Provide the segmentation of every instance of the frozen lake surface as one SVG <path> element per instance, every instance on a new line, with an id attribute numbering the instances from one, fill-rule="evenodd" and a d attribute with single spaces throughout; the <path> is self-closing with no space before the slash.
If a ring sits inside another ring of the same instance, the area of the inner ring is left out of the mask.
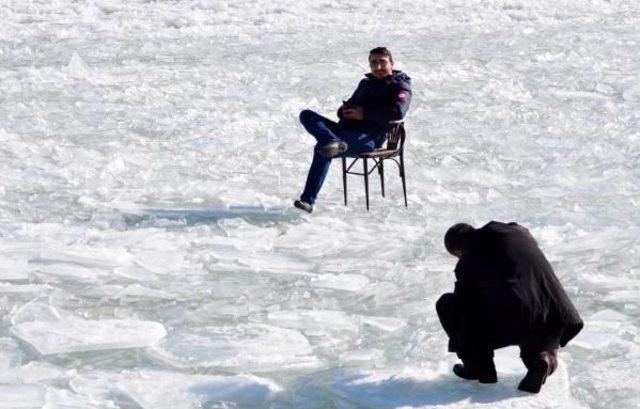
<path id="1" fill-rule="evenodd" d="M 640 399 L 640 33 L 640 8 L 635 1 L 512 0 L 380 1 L 370 4 L 353 0 L 143 1 L 4 0 L 0 5 L 0 357 L 0 408 L 293 408 L 297 409 L 414 408 L 636 408 Z M 441 237 L 452 223 L 463 221 L 480 226 L 491 220 L 516 221 L 531 229 L 585 320 L 585 329 L 561 355 L 562 365 L 536 397 L 515 390 L 524 370 L 513 347 L 498 352 L 499 384 L 487 386 L 456 380 L 433 304 L 442 293 L 452 289 L 455 259 L 445 253 Z M 330 117 L 367 70 L 367 50 L 388 45 L 401 68 L 413 78 L 414 98 L 407 120 L 408 209 L 403 206 L 400 183 L 393 168 L 387 167 L 387 198 L 382 198 L 374 178 L 370 212 L 365 212 L 362 181 L 350 180 L 350 206 L 343 206 L 340 173 L 334 163 L 312 216 L 290 207 L 301 192 L 314 145 L 297 121 L 299 111 L 308 107 Z"/>

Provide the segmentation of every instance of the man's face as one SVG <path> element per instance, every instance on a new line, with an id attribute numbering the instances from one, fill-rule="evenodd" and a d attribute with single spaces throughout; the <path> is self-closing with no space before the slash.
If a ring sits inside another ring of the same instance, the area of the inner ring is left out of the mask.
<path id="1" fill-rule="evenodd" d="M 381 79 L 391 75 L 393 70 L 393 63 L 390 59 L 388 55 L 380 54 L 371 54 L 369 57 L 369 61 L 371 72 L 374 77 Z"/>

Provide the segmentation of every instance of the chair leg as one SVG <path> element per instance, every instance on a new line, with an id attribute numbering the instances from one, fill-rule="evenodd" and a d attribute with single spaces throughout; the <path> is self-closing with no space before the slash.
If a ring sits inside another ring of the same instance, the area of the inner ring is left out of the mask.
<path id="1" fill-rule="evenodd" d="M 405 207 L 408 207 L 407 199 L 406 186 L 406 175 L 404 166 L 403 153 L 401 153 L 400 156 L 400 175 L 402 180 L 404 199 L 405 203 Z"/>
<path id="2" fill-rule="evenodd" d="M 343 155 L 342 160 L 342 164 L 343 182 L 344 202 L 345 206 L 347 206 L 347 174 L 346 163 L 346 159 Z"/>
<path id="3" fill-rule="evenodd" d="M 369 184 L 368 175 L 369 177 L 367 158 L 363 158 L 364 179 L 365 183 L 365 190 L 366 204 L 367 212 L 369 209 Z"/>
<path id="4" fill-rule="evenodd" d="M 380 157 L 378 167 L 378 171 L 380 176 L 382 197 L 385 197 L 385 193 L 384 176 L 384 159 Z"/>

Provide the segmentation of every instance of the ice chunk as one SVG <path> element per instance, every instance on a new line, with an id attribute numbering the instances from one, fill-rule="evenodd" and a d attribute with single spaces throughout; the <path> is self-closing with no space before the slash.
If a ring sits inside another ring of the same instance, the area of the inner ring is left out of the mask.
<path id="1" fill-rule="evenodd" d="M 12 409 L 16 408 L 24 409 L 31 408 L 35 409 L 44 407 L 46 400 L 46 390 L 44 386 L 36 385 L 0 385 L 0 407 L 4 409 Z"/>
<path id="2" fill-rule="evenodd" d="M 172 272 L 179 271 L 185 267 L 185 261 L 182 253 L 174 251 L 158 251 L 154 249 L 152 250 L 144 250 L 135 253 L 135 264 L 147 270 L 159 275 L 165 275 Z M 167 241 L 157 240 L 153 243 L 159 247 L 156 248 L 171 248 L 171 246 L 175 247 L 175 243 L 171 243 Z"/>
<path id="3" fill-rule="evenodd" d="M 55 366 L 51 364 L 37 361 L 32 361 L 25 365 L 0 371 L 0 384 L 32 384 L 45 382 L 49 383 L 54 382 L 66 382 L 68 379 L 67 370 Z M 76 371 L 73 370 L 68 372 L 74 373 Z"/>
<path id="4" fill-rule="evenodd" d="M 7 257 L 0 255 L 0 281 L 20 281 L 28 279 L 27 268 L 27 264 L 25 260 L 19 260 Z"/>
<path id="5" fill-rule="evenodd" d="M 516 388 L 525 371 L 524 366 L 519 362 L 518 351 L 512 347 L 497 351 L 496 366 L 501 375 L 499 384 L 488 386 L 468 383 L 458 379 L 450 373 L 450 368 L 447 364 L 436 370 L 408 367 L 394 371 L 390 370 L 374 371 L 376 370 L 334 372 L 329 375 L 330 389 L 348 407 L 387 409 L 402 407 L 419 407 L 474 408 L 478 407 L 505 408 L 522 407 L 538 409 L 553 407 L 571 409 L 576 408 L 576 403 L 571 396 L 566 367 L 561 360 L 556 371 L 547 381 L 539 394 L 535 395 L 519 392 Z M 311 381 L 320 383 L 325 382 L 324 378 Z"/>
<path id="6" fill-rule="evenodd" d="M 23 322 L 34 321 L 45 321 L 49 320 L 54 321 L 59 320 L 61 317 L 60 313 L 52 306 L 42 302 L 38 302 L 36 298 L 22 305 L 14 305 L 14 306 L 8 316 L 12 326 Z"/>
<path id="7" fill-rule="evenodd" d="M 328 332 L 343 331 L 355 332 L 359 329 L 360 323 L 359 317 L 349 315 L 342 311 L 330 310 L 284 310 L 269 313 L 267 317 L 270 322 L 280 326 L 298 329 Z"/>
<path id="8" fill-rule="evenodd" d="M 102 12 L 103 13 L 108 15 L 120 10 L 121 6 L 112 1 L 95 1 L 95 6 L 99 8 Z"/>
<path id="9" fill-rule="evenodd" d="M 287 368 L 301 368 L 317 367 L 319 363 L 312 353 L 312 349 L 306 338 L 297 331 L 269 325 L 257 324 L 241 324 L 234 326 L 212 326 L 171 334 L 155 347 L 149 350 L 150 354 L 173 365 L 178 366 L 212 367 L 239 370 L 264 371 Z"/>
<path id="10" fill-rule="evenodd" d="M 579 346 L 586 349 L 593 350 L 601 350 L 606 348 L 614 342 L 616 338 L 615 335 L 607 331 L 601 331 L 589 328 L 585 328 L 585 329 L 581 331 L 578 337 L 572 341 L 572 345 Z"/>
<path id="11" fill-rule="evenodd" d="M 578 337 L 572 341 L 573 344 L 590 350 L 602 350 L 615 343 L 618 339 L 616 333 L 629 318 L 625 315 L 613 310 L 607 309 L 596 312 L 586 320 L 585 327 L 580 333 Z"/>
<path id="12" fill-rule="evenodd" d="M 377 349 L 363 349 L 359 350 L 348 351 L 340 356 L 340 363 L 359 364 L 371 364 L 369 363 L 379 364 L 384 362 L 384 351 Z"/>
<path id="13" fill-rule="evenodd" d="M 23 356 L 19 346 L 14 339 L 8 338 L 0 338 L 0 372 L 2 372 L 9 368 L 17 366 L 22 362 Z"/>
<path id="14" fill-rule="evenodd" d="M 614 277 L 603 274 L 583 274 L 578 277 L 581 287 L 581 288 L 590 290 L 601 291 L 611 289 L 611 290 L 616 289 L 624 290 L 632 288 L 640 289 L 640 281 L 636 279 L 618 276 Z"/>
<path id="15" fill-rule="evenodd" d="M 171 294 L 162 290 L 158 290 L 146 287 L 139 284 L 133 284 L 125 287 L 116 285 L 108 285 L 100 286 L 92 290 L 90 294 L 94 296 L 104 297 L 112 299 L 120 299 L 128 301 L 144 300 L 146 299 L 150 300 L 154 299 L 161 300 L 168 300 L 176 298 Z"/>
<path id="16" fill-rule="evenodd" d="M 137 320 L 117 320 L 113 319 L 99 320 L 66 319 L 58 321 L 35 321 L 19 324 L 11 328 L 11 334 L 30 344 L 43 355 L 88 351 L 129 348 L 138 348 L 152 345 L 165 336 L 166 332 L 163 325 L 156 322 Z"/>
<path id="17" fill-rule="evenodd" d="M 364 322 L 368 324 L 384 331 L 391 332 L 404 328 L 407 324 L 406 320 L 402 319 L 395 318 L 389 317 L 381 317 L 371 316 L 369 317 L 365 317 Z"/>
<path id="18" fill-rule="evenodd" d="M 40 295 L 45 294 L 51 290 L 51 286 L 45 285 L 29 284 L 19 285 L 7 283 L 0 283 L 0 294 L 31 294 Z"/>
<path id="19" fill-rule="evenodd" d="M 640 101 L 640 83 L 637 79 L 633 84 L 635 85 L 631 86 L 623 91 L 623 97 L 625 101 L 633 102 L 637 102 L 636 103 Z"/>
<path id="20" fill-rule="evenodd" d="M 67 70 L 70 76 L 77 78 L 84 78 L 89 76 L 89 68 L 77 52 L 74 52 L 67 66 Z"/>
<path id="21" fill-rule="evenodd" d="M 32 264 L 31 271 L 35 273 L 54 276 L 67 280 L 85 283 L 92 283 L 99 282 L 101 278 L 110 275 L 110 271 L 100 268 L 90 268 L 86 266 L 62 263 L 48 264 Z M 38 274 L 38 278 L 45 278 L 39 275 Z"/>
<path id="22" fill-rule="evenodd" d="M 30 263 L 45 264 L 51 264 L 62 263 L 72 265 L 83 266 L 89 268 L 101 268 L 107 270 L 125 265 L 132 261 L 133 256 L 126 251 L 115 248 L 106 248 L 102 249 L 98 248 L 81 247 L 77 248 L 51 249 L 42 250 L 39 255 L 29 260 Z"/>
<path id="23" fill-rule="evenodd" d="M 625 321 L 629 318 L 627 316 L 619 312 L 610 309 L 606 309 L 597 312 L 593 314 L 589 317 L 589 321 L 612 322 L 620 323 Z"/>
<path id="24" fill-rule="evenodd" d="M 191 26 L 195 23 L 194 19 L 187 15 L 176 15 L 178 16 L 173 16 L 166 18 L 165 22 L 168 27 L 176 28 L 178 29 Z"/>
<path id="25" fill-rule="evenodd" d="M 321 274 L 311 279 L 310 284 L 313 287 L 336 289 L 356 292 L 361 290 L 368 285 L 370 281 L 366 276 L 355 274 Z"/>
<path id="26" fill-rule="evenodd" d="M 381 330 L 389 332 L 395 331 L 406 326 L 406 320 L 391 317 L 363 316 L 352 314 L 348 314 L 342 311 L 332 310 L 283 310 L 271 312 L 267 315 L 268 322 L 281 326 L 302 330 L 306 332 L 312 331 L 314 335 L 329 334 L 337 332 L 357 332 L 363 324 L 367 324 Z"/>
<path id="27" fill-rule="evenodd" d="M 143 408 L 156 408 L 170 400 L 173 407 L 181 407 L 188 408 L 197 402 L 205 407 L 209 407 L 225 403 L 240 407 L 258 407 L 282 389 L 268 380 L 253 376 L 244 375 L 234 376 L 181 376 L 180 386 L 176 388 L 176 374 L 164 374 L 164 379 L 156 373 L 144 373 L 146 379 L 127 382 L 123 385 Z M 165 382 L 168 393 L 157 393 L 157 379 Z M 186 400 L 171 398 L 177 395 L 176 392 L 185 392 Z"/>
<path id="28" fill-rule="evenodd" d="M 138 407 L 146 409 L 170 408 L 177 409 L 199 407 L 226 407 L 225 404 L 235 407 L 260 407 L 283 388 L 267 379 L 249 375 L 221 376 L 192 375 L 173 372 L 142 370 L 140 371 L 126 371 L 121 373 L 109 372 L 94 372 L 76 376 L 69 382 L 73 391 L 81 395 L 98 397 L 105 400 L 111 398 L 115 392 L 133 403 Z"/>
<path id="29" fill-rule="evenodd" d="M 627 290 L 613 291 L 611 292 L 603 298 L 604 301 L 622 303 L 627 303 L 631 305 L 640 305 L 640 290 Z"/>
<path id="30" fill-rule="evenodd" d="M 101 401 L 97 401 L 93 396 L 80 396 L 68 390 L 48 387 L 46 393 L 46 404 L 43 408 L 50 409 L 101 409 L 113 407 L 113 403 L 107 400 Z"/>

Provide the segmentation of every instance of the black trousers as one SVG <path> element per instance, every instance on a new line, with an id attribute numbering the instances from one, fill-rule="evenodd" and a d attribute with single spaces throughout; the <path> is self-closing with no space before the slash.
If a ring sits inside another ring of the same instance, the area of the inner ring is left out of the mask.
<path id="1" fill-rule="evenodd" d="M 495 349 L 511 345 L 518 345 L 520 349 L 520 357 L 527 368 L 537 359 L 548 359 L 550 372 L 554 371 L 557 365 L 557 353 L 563 330 L 559 328 L 544 328 L 530 333 L 515 340 L 507 341 L 503 339 L 496 339 L 494 334 L 483 325 L 483 321 L 468 313 L 463 313 L 453 293 L 446 293 L 436 302 L 436 309 L 442 326 L 449 338 L 449 352 L 455 352 L 462 361 L 485 361 L 493 357 Z"/>

